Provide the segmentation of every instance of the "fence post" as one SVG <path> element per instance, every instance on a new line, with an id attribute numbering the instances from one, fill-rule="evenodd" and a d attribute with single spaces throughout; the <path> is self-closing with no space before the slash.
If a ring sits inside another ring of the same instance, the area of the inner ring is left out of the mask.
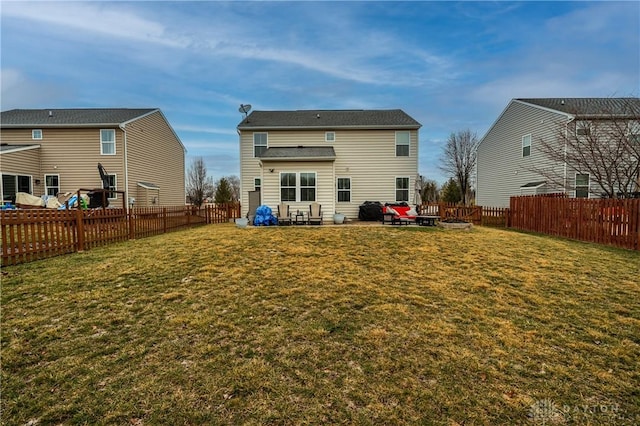
<path id="1" fill-rule="evenodd" d="M 129 235 L 129 239 L 131 240 L 135 239 L 135 225 L 133 212 L 133 208 L 132 208 L 128 210 L 128 217 Z"/>
<path id="2" fill-rule="evenodd" d="M 77 252 L 84 252 L 84 232 L 83 215 L 82 208 L 78 207 L 76 211 L 76 217 L 77 239 Z M 77 205 L 80 206 L 79 200 Z"/>
<path id="3" fill-rule="evenodd" d="M 163 207 L 162 210 L 163 229 L 163 233 L 166 233 L 167 231 L 167 211 L 166 207 Z"/>

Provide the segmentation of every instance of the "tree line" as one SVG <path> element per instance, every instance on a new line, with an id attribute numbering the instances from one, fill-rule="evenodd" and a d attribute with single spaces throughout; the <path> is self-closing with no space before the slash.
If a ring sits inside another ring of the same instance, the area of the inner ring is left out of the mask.
<path id="1" fill-rule="evenodd" d="M 206 166 L 202 157 L 197 157 L 192 162 L 187 170 L 186 181 L 186 198 L 188 203 L 199 207 L 206 203 L 212 202 L 218 204 L 237 202 L 240 197 L 240 180 L 237 176 L 233 175 L 222 177 L 215 181 L 208 174 Z"/>

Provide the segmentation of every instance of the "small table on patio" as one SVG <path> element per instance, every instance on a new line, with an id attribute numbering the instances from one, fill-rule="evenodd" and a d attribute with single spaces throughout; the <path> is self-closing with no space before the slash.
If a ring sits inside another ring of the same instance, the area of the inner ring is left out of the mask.
<path id="1" fill-rule="evenodd" d="M 295 219 L 295 222 L 293 222 L 297 225 L 302 225 L 306 224 L 306 220 L 305 217 L 304 212 L 299 212 L 294 215 Z"/>

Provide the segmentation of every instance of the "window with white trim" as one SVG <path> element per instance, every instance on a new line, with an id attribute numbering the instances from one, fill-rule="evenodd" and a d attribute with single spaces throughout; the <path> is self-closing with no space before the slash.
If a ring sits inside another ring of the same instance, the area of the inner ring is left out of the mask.
<path id="1" fill-rule="evenodd" d="M 280 198 L 281 202 L 296 202 L 296 173 L 281 172 L 280 175 Z"/>
<path id="2" fill-rule="evenodd" d="M 633 144 L 640 144 L 640 122 L 633 122 L 629 127 L 629 142 Z"/>
<path id="3" fill-rule="evenodd" d="M 32 176 L 28 175 L 24 175 L 2 174 L 2 192 L 3 200 L 10 200 L 15 196 L 17 192 L 23 192 L 31 194 L 32 192 Z"/>
<path id="4" fill-rule="evenodd" d="M 116 155 L 115 129 L 101 129 L 100 131 L 101 151 L 101 155 Z"/>
<path id="5" fill-rule="evenodd" d="M 316 172 L 305 172 L 300 174 L 300 201 L 307 202 L 316 202 Z"/>
<path id="6" fill-rule="evenodd" d="M 331 132 L 333 131 L 329 132 L 325 132 L 325 142 L 335 142 L 335 132 Z"/>
<path id="7" fill-rule="evenodd" d="M 254 157 L 259 157 L 267 150 L 268 146 L 268 133 L 259 133 L 257 132 L 253 134 Z"/>
<path id="8" fill-rule="evenodd" d="M 589 184 L 590 178 L 589 174 L 575 174 L 575 198 L 589 198 Z"/>
<path id="9" fill-rule="evenodd" d="M 261 178 L 257 177 L 255 178 L 254 179 L 254 190 L 256 191 L 260 191 L 261 189 Z"/>
<path id="10" fill-rule="evenodd" d="M 397 131 L 395 134 L 396 155 L 397 157 L 404 156 L 409 156 L 410 148 L 410 131 Z"/>
<path id="11" fill-rule="evenodd" d="M 41 129 L 33 129 L 32 132 L 32 139 L 35 140 L 42 140 L 43 136 L 43 134 Z"/>
<path id="12" fill-rule="evenodd" d="M 531 134 L 526 135 L 522 136 L 522 157 L 527 157 L 531 155 Z"/>
<path id="13" fill-rule="evenodd" d="M 60 191 L 60 178 L 58 174 L 53 175 L 45 175 L 45 195 L 56 196 Z"/>
<path id="14" fill-rule="evenodd" d="M 395 182 L 396 182 L 395 186 L 396 190 L 396 202 L 403 202 L 401 201 L 408 202 L 409 200 L 409 187 L 410 177 L 396 177 Z"/>
<path id="15" fill-rule="evenodd" d="M 351 202 L 351 177 L 338 177 L 337 180 L 337 202 Z"/>
<path id="16" fill-rule="evenodd" d="M 116 191 L 117 189 L 117 178 L 115 174 L 108 174 L 110 175 L 106 175 L 109 185 L 107 186 L 106 187 L 103 181 L 103 189 L 105 189 L 111 191 Z M 117 193 L 113 192 L 109 192 L 106 196 L 110 199 L 117 199 Z"/>
<path id="17" fill-rule="evenodd" d="M 590 121 L 577 121 L 576 123 L 576 127 L 575 132 L 576 136 L 587 136 L 591 135 L 592 130 Z"/>

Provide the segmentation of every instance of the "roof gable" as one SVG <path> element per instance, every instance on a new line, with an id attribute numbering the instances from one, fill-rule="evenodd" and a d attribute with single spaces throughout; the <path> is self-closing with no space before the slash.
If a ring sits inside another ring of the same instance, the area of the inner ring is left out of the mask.
<path id="1" fill-rule="evenodd" d="M 324 128 L 328 129 L 339 128 L 399 128 L 418 129 L 422 125 L 400 109 L 393 110 L 308 110 L 286 111 L 253 111 L 238 125 L 238 129 L 259 129 Z"/>
<path id="2" fill-rule="evenodd" d="M 110 109 L 104 109 L 18 109 L 3 111 L 0 115 L 0 127 L 58 127 L 67 126 L 71 127 L 80 126 L 116 126 L 126 122 L 130 121 L 159 110 L 155 108 L 135 109 L 122 108 Z"/>

